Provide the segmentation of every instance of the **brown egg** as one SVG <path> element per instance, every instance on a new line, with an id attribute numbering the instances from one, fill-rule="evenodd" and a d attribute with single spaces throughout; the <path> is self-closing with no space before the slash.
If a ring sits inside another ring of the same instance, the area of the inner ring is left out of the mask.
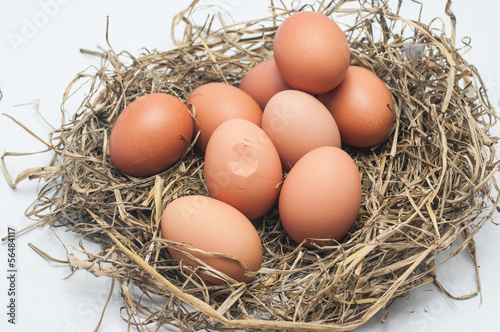
<path id="1" fill-rule="evenodd" d="M 169 246 L 168 251 L 175 260 L 183 260 L 185 266 L 188 273 L 192 273 L 199 264 L 176 249 L 181 249 L 201 260 L 206 264 L 239 282 L 250 282 L 253 278 L 244 274 L 248 269 L 254 272 L 260 269 L 263 255 L 260 238 L 252 223 L 240 212 L 228 204 L 209 197 L 195 195 L 178 198 L 167 205 L 162 215 L 161 222 L 162 237 L 167 240 L 185 244 L 193 248 L 208 252 L 204 254 L 179 245 Z M 223 284 L 223 279 L 215 274 L 199 271 L 198 275 L 206 281 L 216 284 Z M 236 258 L 224 257 L 216 254 L 225 254 Z"/>
<path id="2" fill-rule="evenodd" d="M 277 150 L 281 159 L 283 168 L 287 171 L 304 155 L 308 152 L 318 147 L 325 146 L 341 147 L 341 137 L 335 121 L 326 107 L 314 97 L 307 93 L 296 90 L 286 90 L 279 93 L 272 97 L 265 108 L 262 120 L 262 128 L 271 139 Z"/>
<path id="3" fill-rule="evenodd" d="M 176 97 L 165 93 L 152 93 L 138 98 L 129 104 L 118 117 L 111 131 L 109 139 L 109 150 L 111 159 L 115 167 L 123 173 L 134 176 L 148 176 L 163 171 L 180 159 L 189 146 L 193 131 L 193 119 L 184 103 Z"/>
<path id="4" fill-rule="evenodd" d="M 279 155 L 270 139 L 260 127 L 244 119 L 231 119 L 220 125 L 213 133 L 210 139 L 206 150 L 204 167 L 205 179 L 208 190 L 212 197 L 227 203 L 241 211 L 246 217 L 252 220 L 260 217 L 270 210 L 277 200 L 282 180 L 282 169 Z"/>
<path id="5" fill-rule="evenodd" d="M 257 103 L 252 97 L 242 90 L 236 87 L 222 83 L 208 83 L 200 86 L 191 93 L 186 104 L 192 104 L 195 108 L 195 116 L 197 121 L 195 123 L 195 135 L 200 129 L 201 132 L 196 144 L 199 149 L 204 152 L 208 143 L 210 137 L 215 129 L 225 121 L 234 118 L 240 118 L 248 120 L 256 125 L 260 126 L 262 115 L 262 111 Z"/>
<path id="6" fill-rule="evenodd" d="M 239 86 L 239 88 L 248 93 L 258 103 L 263 111 L 270 98 L 280 91 L 292 89 L 292 87 L 285 82 L 278 70 L 274 59 L 261 62 L 248 71 L 248 72 L 243 78 Z"/>
<path id="7" fill-rule="evenodd" d="M 361 202 L 361 184 L 359 171 L 353 160 L 345 151 L 335 147 L 320 147 L 310 152 L 301 158 L 292 169 L 284 181 L 279 200 L 279 213 L 283 227 L 288 235 L 299 244 L 307 238 L 320 240 L 306 242 L 305 246 L 312 247 L 314 243 L 321 245 L 327 245 L 333 242 L 327 239 L 340 240 L 352 227 L 358 214 Z"/>
<path id="8" fill-rule="evenodd" d="M 371 71 L 362 67 L 350 66 L 346 76 L 342 83 L 338 87 L 327 93 L 318 95 L 318 99 L 330 110 L 337 123 L 343 142 L 356 147 L 369 147 L 374 146 L 384 141 L 388 136 L 393 126 L 395 118 L 394 112 L 394 106 L 391 94 L 382 80 Z"/>
<path id="9" fill-rule="evenodd" d="M 275 61 L 280 74 L 287 83 L 294 88 L 315 94 L 326 92 L 336 87 L 343 80 L 350 62 L 350 49 L 346 36 L 337 24 L 331 19 L 325 15 L 317 12 L 304 11 L 293 14 L 284 20 L 276 31 L 273 48 Z"/>

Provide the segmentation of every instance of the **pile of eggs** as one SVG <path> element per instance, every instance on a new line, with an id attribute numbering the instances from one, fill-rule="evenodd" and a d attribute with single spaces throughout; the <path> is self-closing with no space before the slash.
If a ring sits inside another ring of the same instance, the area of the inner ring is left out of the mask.
<path id="1" fill-rule="evenodd" d="M 246 74 L 239 87 L 217 82 L 203 84 L 192 91 L 186 103 L 174 96 L 163 93 L 154 93 L 140 97 L 129 104 L 118 117 L 109 137 L 110 158 L 118 170 L 132 176 L 149 176 L 169 168 L 181 158 L 197 134 L 196 146 L 204 155 L 205 181 L 210 197 L 196 195 L 180 197 L 167 205 L 161 219 L 162 238 L 179 244 L 169 246 L 168 250 L 175 260 L 183 260 L 187 272 L 194 272 L 200 260 L 214 269 L 198 274 L 209 283 L 223 284 L 221 272 L 240 283 L 253 280 L 247 272 L 260 270 L 263 254 L 260 238 L 251 221 L 265 215 L 277 202 L 280 219 L 286 234 L 298 244 L 311 248 L 328 245 L 341 240 L 353 226 L 359 211 L 362 195 L 360 174 L 354 161 L 341 147 L 341 143 L 360 148 L 375 146 L 384 141 L 392 129 L 395 117 L 392 97 L 384 82 L 368 69 L 350 65 L 350 49 L 345 34 L 332 19 L 320 13 L 305 11 L 288 16 L 276 31 L 274 42 L 274 59 L 259 63 Z M 192 115 L 187 105 L 192 105 Z"/>

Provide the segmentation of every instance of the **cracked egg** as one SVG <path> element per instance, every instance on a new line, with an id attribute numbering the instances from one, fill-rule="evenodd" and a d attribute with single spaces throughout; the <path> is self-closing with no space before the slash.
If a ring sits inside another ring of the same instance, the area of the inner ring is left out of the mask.
<path id="1" fill-rule="evenodd" d="M 282 171 L 281 162 L 277 151 L 271 140 L 262 129 L 248 120 L 240 119 L 232 119 L 224 122 L 214 131 L 208 143 L 205 155 L 205 179 L 208 191 L 212 197 L 233 206 L 250 219 L 255 219 L 267 213 L 277 201 L 282 179 Z"/>

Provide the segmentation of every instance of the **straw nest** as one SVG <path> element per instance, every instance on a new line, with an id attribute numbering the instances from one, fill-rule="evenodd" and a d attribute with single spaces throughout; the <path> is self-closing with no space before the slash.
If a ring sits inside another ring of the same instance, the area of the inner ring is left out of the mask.
<path id="1" fill-rule="evenodd" d="M 40 225 L 61 225 L 102 246 L 101 252 L 84 251 L 87 260 L 68 253 L 68 262 L 74 271 L 84 269 L 98 276 L 108 276 L 119 286 L 129 324 L 143 330 L 168 324 L 187 330 L 211 329 L 348 331 L 364 323 L 380 309 L 388 309 L 394 300 L 425 283 L 436 282 L 436 256 L 451 247 L 452 242 L 461 238 L 462 244 L 450 257 L 466 249 L 475 262 L 473 235 L 493 216 L 498 200 L 492 196 L 497 186 L 493 176 L 500 166 L 495 160 L 495 139 L 489 133 L 497 118 L 488 99 L 480 76 L 474 67 L 465 61 L 454 43 L 455 19 L 448 4 L 446 12 L 451 21 L 451 37 L 446 36 L 439 20 L 426 24 L 400 17 L 398 8 L 389 8 L 387 1 L 351 1 L 322 2 L 300 8 L 284 8 L 284 3 L 270 4 L 270 16 L 214 29 L 218 16 L 210 16 L 203 26 L 196 26 L 190 18 L 198 8 L 195 2 L 175 18 L 172 26 L 185 28 L 184 40 L 177 40 L 177 48 L 167 51 L 144 51 L 137 57 L 126 52 L 115 53 L 111 47 L 105 52 L 82 51 L 102 57 L 102 67 L 79 73 L 63 95 L 66 101 L 78 89 L 89 89 L 77 110 L 65 110 L 75 115 L 51 133 L 47 145 L 53 156 L 50 166 L 28 170 L 15 181 L 8 179 L 12 185 L 26 177 L 45 179 L 38 198 L 26 213 Z M 254 223 L 261 237 L 264 253 L 262 267 L 253 282 L 246 284 L 207 285 L 194 275 L 188 276 L 181 263 L 172 260 L 165 248 L 170 244 L 160 239 L 159 220 L 164 207 L 176 197 L 194 194 L 208 195 L 204 182 L 203 155 L 191 148 L 178 164 L 161 173 L 147 178 L 129 177 L 117 171 L 109 160 L 108 145 L 110 129 L 122 109 L 137 97 L 152 92 L 168 92 L 185 101 L 193 89 L 204 83 L 216 81 L 236 85 L 252 66 L 272 56 L 273 35 L 281 21 L 295 10 L 314 10 L 351 23 L 342 26 L 350 43 L 353 64 L 371 69 L 387 84 L 395 102 L 396 121 L 389 139 L 379 146 L 369 149 L 345 148 L 355 161 L 362 176 L 362 205 L 355 226 L 342 243 L 312 250 L 297 246 L 283 231 L 276 208 Z M 140 296 L 130 288 L 139 289 Z"/>

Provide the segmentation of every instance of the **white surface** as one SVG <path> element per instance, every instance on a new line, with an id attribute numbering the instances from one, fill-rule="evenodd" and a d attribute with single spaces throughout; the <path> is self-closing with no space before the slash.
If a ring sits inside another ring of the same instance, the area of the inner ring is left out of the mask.
<path id="1" fill-rule="evenodd" d="M 63 91 L 75 75 L 89 66 L 99 64 L 97 59 L 80 53 L 79 48 L 96 49 L 98 45 L 107 48 L 105 40 L 106 15 L 110 17 L 110 42 L 116 51 L 127 50 L 134 54 L 142 47 L 166 50 L 173 47 L 170 37 L 170 29 L 173 16 L 188 5 L 190 1 L 88 1 L 50 0 L 10 1 L 0 0 L 0 88 L 4 96 L 0 103 L 0 112 L 13 115 L 42 138 L 46 138 L 51 129 L 37 114 L 33 105 L 15 106 L 39 100 L 39 110 L 48 121 L 56 126 L 60 123 L 60 106 Z M 50 230 L 35 229 L 17 238 L 17 310 L 16 325 L 7 324 L 7 246 L 3 242 L 0 246 L 0 331 L 92 331 L 97 323 L 110 286 L 110 279 L 97 278 L 81 270 L 66 280 L 70 272 L 68 266 L 49 263 L 28 247 L 28 243 L 32 243 L 56 258 L 64 259 L 65 250 Z M 497 260 L 500 255 L 500 227 L 487 224 L 476 237 L 477 251 L 482 287 L 482 304 L 479 297 L 470 300 L 451 303 L 432 285 L 424 286 L 414 291 L 409 299 L 400 299 L 393 305 L 388 322 L 380 324 L 381 312 L 358 331 L 439 331 L 444 329 L 454 331 L 488 331 L 497 330 L 500 289 L 497 285 L 500 268 Z M 489 98 L 496 107 L 500 94 L 500 69 L 498 65 L 500 20 L 496 17 L 500 11 L 500 2 L 482 0 L 474 3 L 474 10 L 469 1 L 456 1 L 452 8 L 458 19 L 458 43 L 463 36 L 471 36 L 473 47 L 465 57 L 479 69 L 489 91 Z M 1 206 L 0 235 L 5 236 L 8 224 L 19 229 L 32 223 L 24 215 L 24 211 L 35 198 L 36 182 L 23 182 L 13 191 L 0 175 Z M 442 267 L 439 271 L 440 280 L 457 294 L 467 294 L 475 287 L 472 264 L 462 255 Z M 43 145 L 31 137 L 3 115 L 0 119 L 0 151 L 30 152 L 43 149 Z M 255 8 L 240 0 L 212 0 L 211 2 L 225 9 L 238 21 L 248 18 L 257 18 L 265 15 L 267 1 L 256 1 Z M 127 329 L 120 317 L 121 297 L 115 292 L 101 326 L 101 331 L 114 331 Z M 19 158 L 8 158 L 7 163 L 10 173 L 15 175 L 28 167 L 45 165 L 48 161 L 48 155 L 36 155 Z M 437 16 L 444 16 L 444 0 L 434 1 L 426 0 L 424 4 L 424 20 Z M 77 245 L 75 236 L 56 230 L 66 243 Z"/>

